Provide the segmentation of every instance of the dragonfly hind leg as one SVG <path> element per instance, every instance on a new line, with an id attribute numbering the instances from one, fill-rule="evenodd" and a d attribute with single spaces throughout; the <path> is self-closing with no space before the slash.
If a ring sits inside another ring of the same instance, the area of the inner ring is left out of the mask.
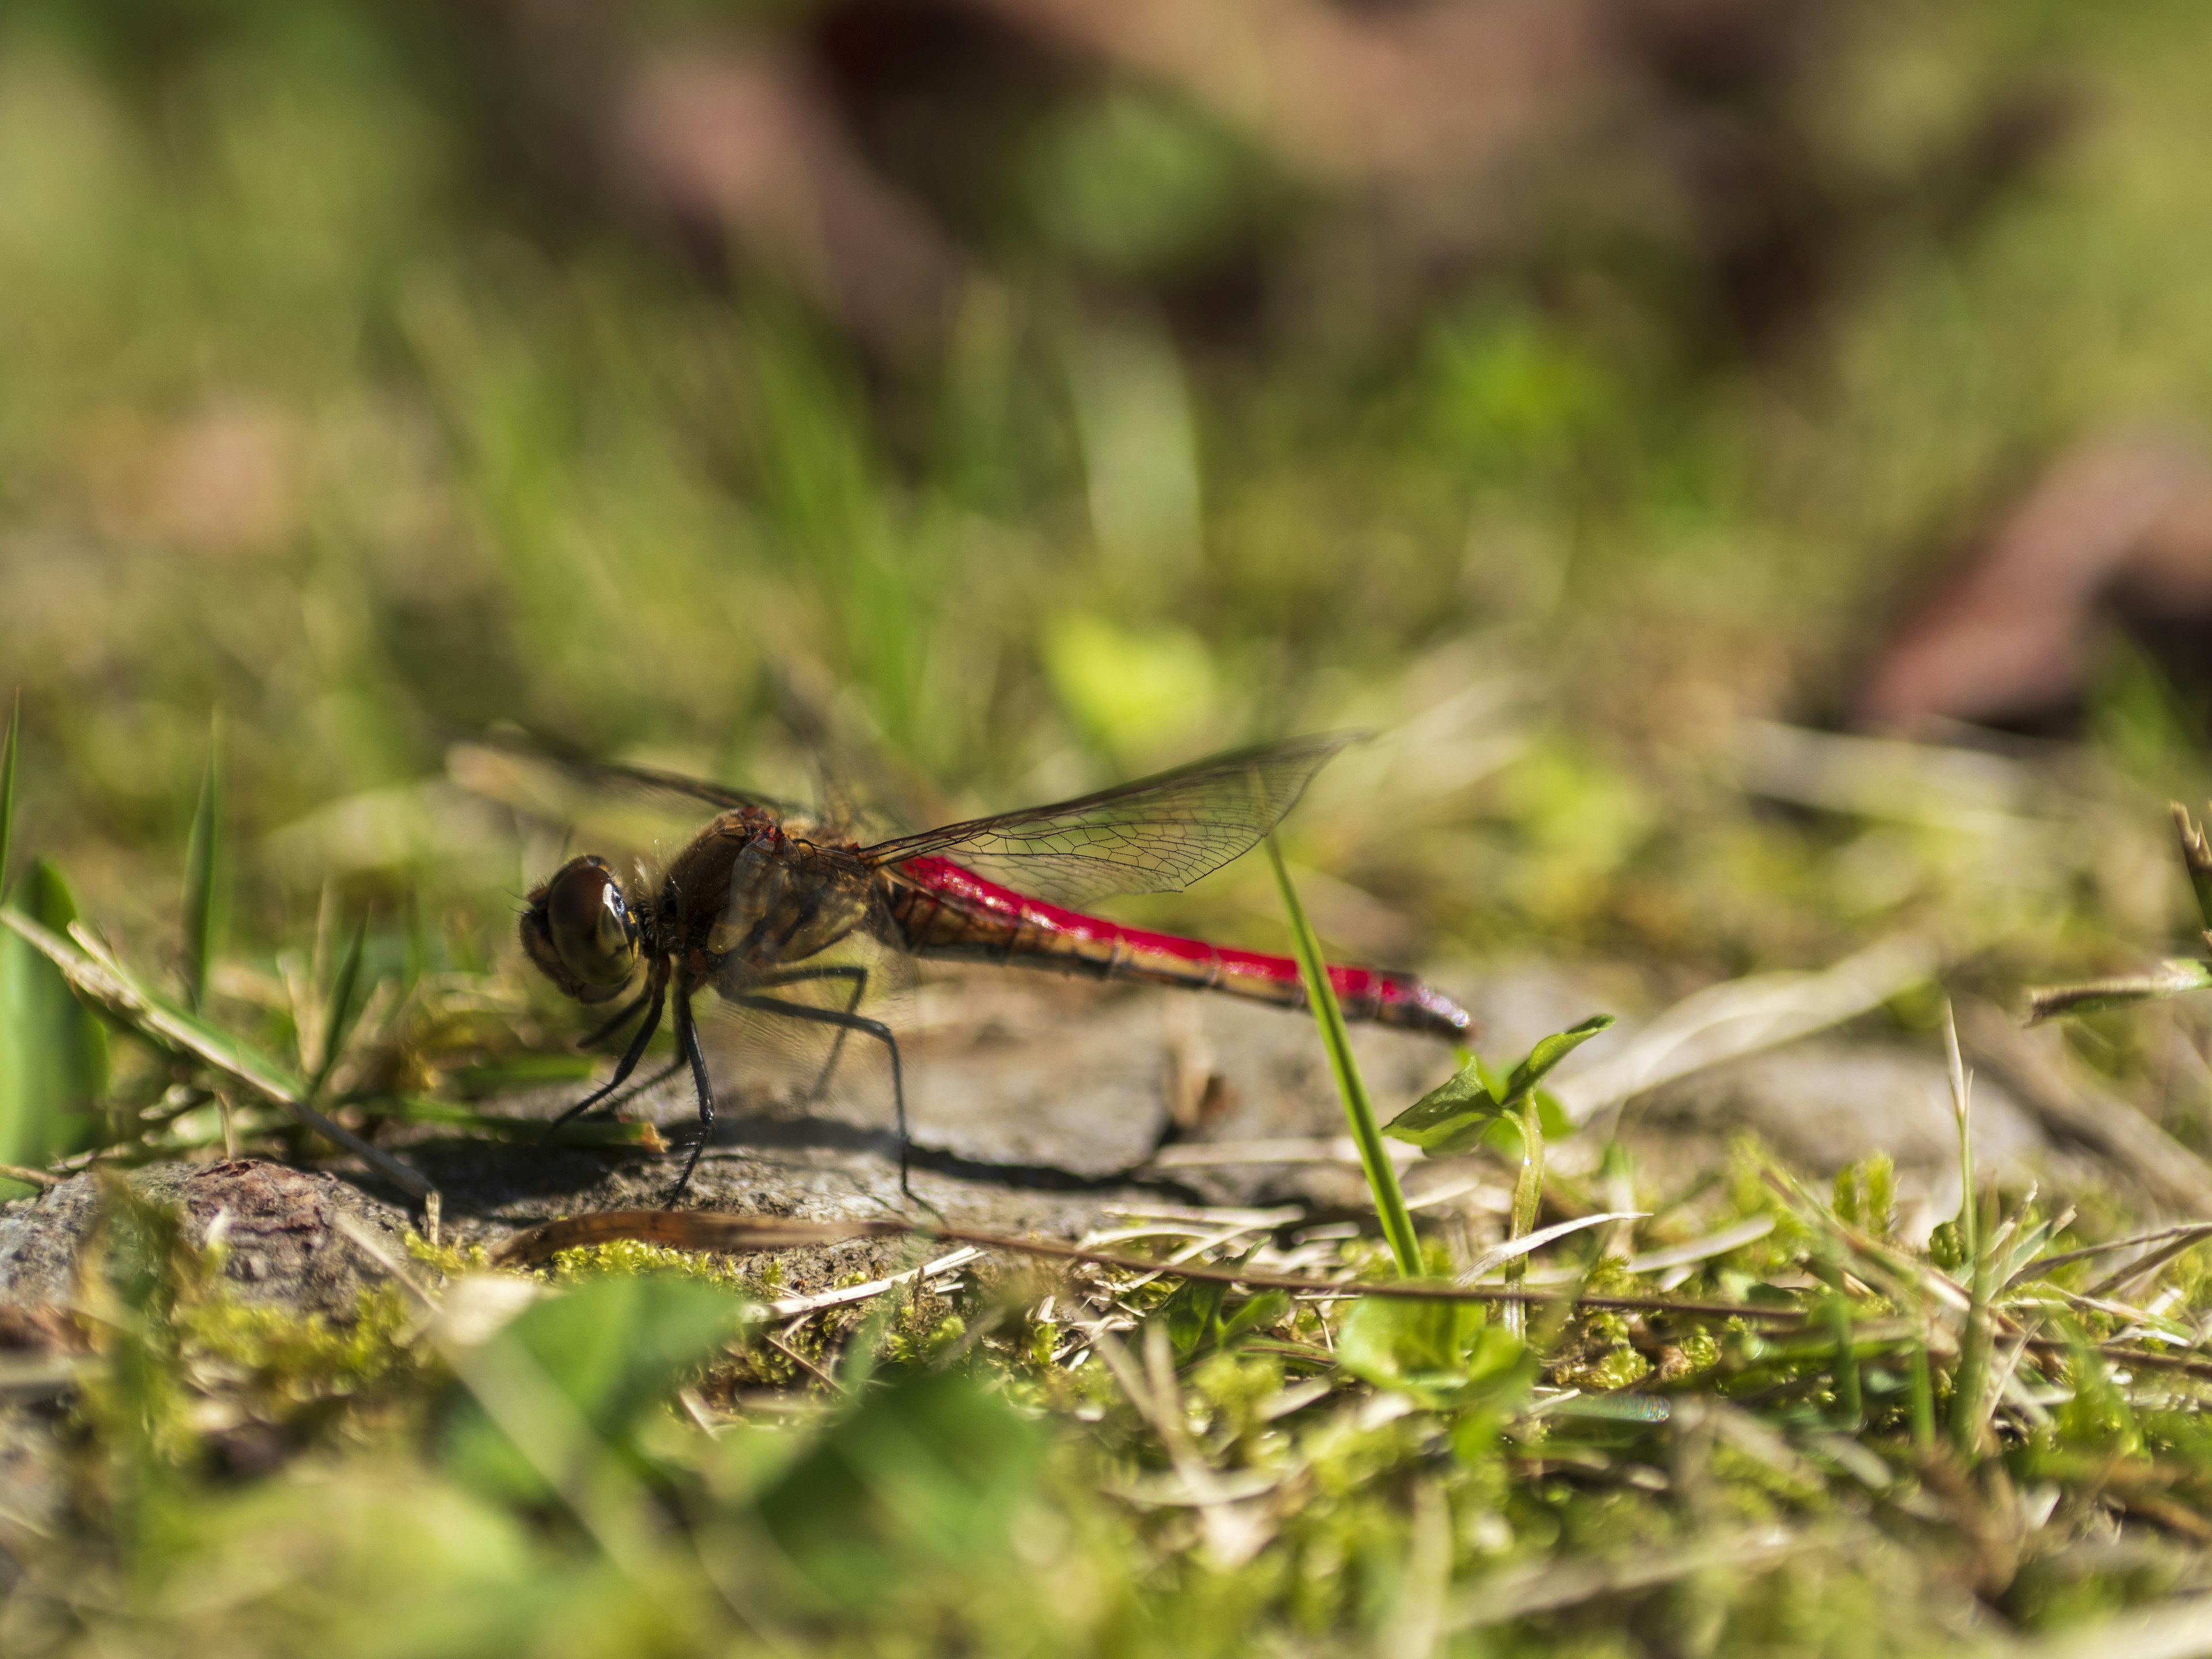
<path id="1" fill-rule="evenodd" d="M 790 1002 L 762 995 L 739 995 L 728 999 L 734 1006 L 766 1013 L 838 1027 L 841 1033 L 859 1032 L 883 1042 L 888 1054 L 891 1069 L 896 1132 L 900 1150 L 900 1182 L 902 1194 L 913 1197 L 909 1183 L 911 1145 L 904 1100 L 901 1055 L 896 1039 L 889 1027 L 881 1022 L 844 1011 Z M 684 1017 L 679 1003 L 679 1020 Z"/>
<path id="2" fill-rule="evenodd" d="M 849 981 L 852 990 L 842 1013 L 853 1017 L 866 994 L 870 970 L 859 965 L 842 964 L 781 970 L 758 982 L 765 988 L 775 988 L 803 982 L 840 980 Z M 825 1095 L 853 1027 L 840 1025 L 823 1068 L 809 1091 L 808 1099 L 818 1101 Z"/>
<path id="3" fill-rule="evenodd" d="M 679 987 L 675 1000 L 675 1031 L 680 1060 L 688 1060 L 692 1073 L 700 1121 L 697 1137 L 678 1180 L 668 1196 L 667 1206 L 672 1208 L 685 1192 L 712 1133 L 715 1113 L 714 1099 L 688 993 Z"/>

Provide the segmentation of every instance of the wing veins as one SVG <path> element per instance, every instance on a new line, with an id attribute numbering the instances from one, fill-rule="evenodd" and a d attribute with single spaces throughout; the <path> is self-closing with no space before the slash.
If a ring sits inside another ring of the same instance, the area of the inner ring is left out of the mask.
<path id="1" fill-rule="evenodd" d="M 1342 732 L 1310 736 L 1231 752 L 1067 801 L 966 821 L 879 843 L 860 853 L 864 860 L 878 866 L 939 855 L 989 876 L 997 866 L 1014 884 L 1041 896 L 1077 903 L 1112 893 L 1179 890 L 1255 846 L 1296 803 L 1315 771 L 1360 734 Z"/>

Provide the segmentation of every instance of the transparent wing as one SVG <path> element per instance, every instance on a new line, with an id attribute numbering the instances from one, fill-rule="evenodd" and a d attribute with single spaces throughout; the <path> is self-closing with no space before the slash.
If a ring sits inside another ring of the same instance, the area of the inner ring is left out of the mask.
<path id="1" fill-rule="evenodd" d="M 865 861 L 881 867 L 927 856 L 942 857 L 1030 895 L 1076 906 L 1110 894 L 1179 890 L 1249 850 L 1282 818 L 1320 768 L 1361 733 L 1337 732 L 1302 737 L 1223 755 L 1078 799 L 945 826 L 883 842 L 861 851 Z"/>
<path id="2" fill-rule="evenodd" d="M 449 775 L 474 792 L 554 819 L 574 816 L 574 796 L 592 794 L 627 800 L 661 811 L 697 819 L 700 803 L 721 811 L 752 805 L 787 817 L 805 815 L 805 810 L 771 797 L 675 773 L 592 759 L 526 734 L 496 731 L 452 744 L 447 753 Z"/>

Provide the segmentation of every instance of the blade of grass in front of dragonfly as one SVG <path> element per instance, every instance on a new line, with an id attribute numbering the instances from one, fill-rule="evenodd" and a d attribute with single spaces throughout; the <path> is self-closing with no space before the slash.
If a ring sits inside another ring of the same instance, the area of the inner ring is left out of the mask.
<path id="1" fill-rule="evenodd" d="M 345 957 L 332 981 L 322 1022 L 322 1052 L 307 1086 L 307 1099 L 316 1099 L 341 1055 L 349 1033 L 350 1021 L 357 1012 L 353 1006 L 354 993 L 362 960 L 368 916 L 365 912 L 357 926 Z"/>
<path id="2" fill-rule="evenodd" d="M 1419 1277 L 1424 1266 L 1417 1236 L 1351 1044 L 1345 1019 L 1331 984 L 1318 940 L 1304 910 L 1273 835 L 1265 841 L 1292 932 L 1298 963 L 1309 999 L 1388 1241 L 1402 1276 Z"/>
<path id="3" fill-rule="evenodd" d="M 191 829 L 184 896 L 186 1006 L 197 1012 L 204 1004 L 213 958 L 218 945 L 222 923 L 222 738 L 219 715 L 211 723 L 208 760 Z"/>
<path id="4" fill-rule="evenodd" d="M 1971 1123 L 1971 1077 L 1964 1065 L 1958 1037 L 1954 1009 L 1947 998 L 1944 1011 L 1948 1083 L 1957 1129 L 1962 1200 L 1955 1225 L 1965 1255 L 1970 1262 L 1978 1260 L 1979 1253 L 1975 1207 L 1976 1199 Z"/>
<path id="5" fill-rule="evenodd" d="M 14 817 L 16 761 L 20 740 L 21 696 L 20 688 L 15 694 L 9 727 L 3 746 L 0 746 L 0 900 L 4 900 L 8 890 L 6 878 Z"/>
<path id="6" fill-rule="evenodd" d="M 1991 1341 L 1990 1308 L 1994 1288 L 1990 1251 L 1980 1250 L 1970 1260 L 1970 1308 L 1960 1340 L 1960 1355 L 1954 1375 L 1949 1427 L 1954 1449 L 1971 1464 L 1979 1460 L 1987 1417 L 1984 1408 L 1988 1382 Z M 1975 1229 L 1978 1235 L 1992 1230 L 1996 1220 L 1993 1207 L 1989 1227 Z"/>

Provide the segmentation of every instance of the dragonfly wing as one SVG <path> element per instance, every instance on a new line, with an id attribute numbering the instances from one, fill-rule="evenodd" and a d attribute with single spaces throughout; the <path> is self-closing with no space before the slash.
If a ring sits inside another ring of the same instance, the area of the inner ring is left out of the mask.
<path id="1" fill-rule="evenodd" d="M 1080 905 L 1110 894 L 1179 890 L 1248 851 L 1283 817 L 1321 766 L 1362 733 L 1316 734 L 1225 754 L 1077 799 L 949 825 L 866 848 L 860 857 L 879 868 L 927 856 L 946 859 L 1025 893 L 1066 904 Z"/>
<path id="2" fill-rule="evenodd" d="M 527 735 L 495 731 L 450 746 L 447 769 L 455 781 L 475 792 L 550 818 L 568 816 L 568 798 L 579 793 L 613 796 L 696 819 L 700 803 L 720 811 L 757 806 L 786 817 L 802 815 L 804 810 L 765 795 L 676 773 L 589 758 Z"/>

